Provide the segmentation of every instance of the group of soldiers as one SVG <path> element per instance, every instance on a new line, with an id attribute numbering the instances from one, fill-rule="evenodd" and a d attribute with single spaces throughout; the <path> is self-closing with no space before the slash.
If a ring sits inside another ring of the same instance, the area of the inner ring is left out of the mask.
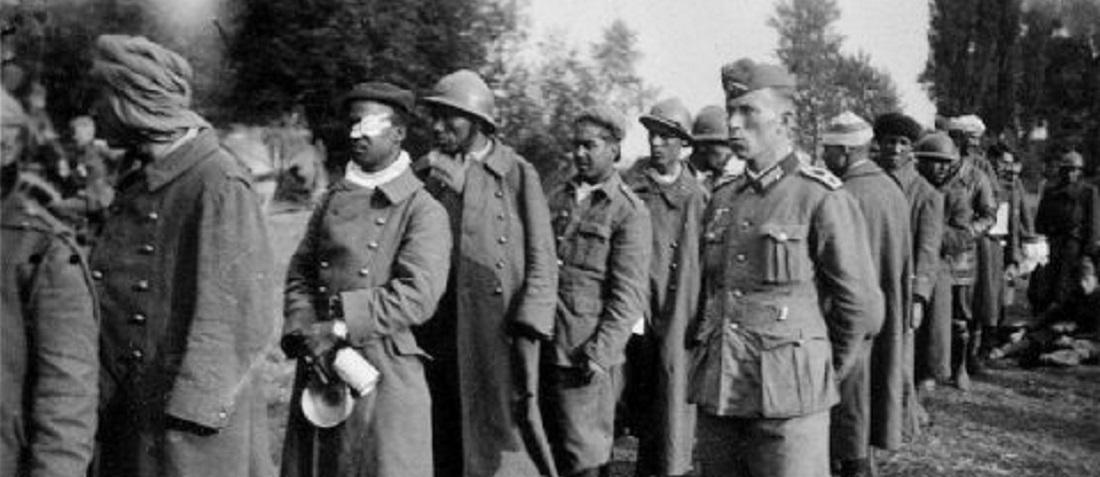
<path id="1" fill-rule="evenodd" d="M 274 476 L 262 371 L 266 352 L 275 341 L 297 364 L 279 473 L 284 476 L 606 476 L 617 431 L 626 428 L 640 439 L 635 475 L 854 476 L 874 473 L 872 448 L 895 450 L 918 423 L 917 383 L 953 382 L 962 388 L 979 362 L 979 340 L 999 299 L 986 300 L 979 284 L 1003 277 L 1024 220 L 1014 177 L 983 170 L 988 164 L 1015 164 L 1010 157 L 976 158 L 974 120 L 958 118 L 959 144 L 897 112 L 868 121 L 846 112 L 828 123 L 819 168 L 793 144 L 795 78 L 781 67 L 742 59 L 720 69 L 726 104 L 703 108 L 695 118 L 677 98 L 661 101 L 639 119 L 649 135 L 650 156 L 620 168 L 626 121 L 620 111 L 601 105 L 585 110 L 572 123 L 573 178 L 545 193 L 537 171 L 498 136 L 493 93 L 481 77 L 466 69 L 444 76 L 423 99 L 435 143 L 427 155 L 414 159 L 402 148 L 419 103 L 411 91 L 386 82 L 362 82 L 338 98 L 349 146 L 347 167 L 320 198 L 280 287 L 262 211 L 247 170 L 221 147 L 213 127 L 191 109 L 190 66 L 181 56 L 143 38 L 105 34 L 96 40 L 91 75 L 99 91 L 93 111 L 105 141 L 129 154 L 89 255 L 52 214 L 25 194 L 17 172 L 26 125 L 20 106 L 5 94 L 3 117 L 3 418 L 0 475 L 20 476 L 124 476 Z M 1099 244 L 1094 217 L 1084 227 L 1070 227 L 1055 214 L 1088 215 L 1058 201 L 1048 220 L 1056 257 L 1092 253 Z M 1070 180 L 1056 196 L 1080 201 L 1094 190 Z M 280 292 L 284 301 L 281 331 L 275 303 Z M 1065 160 L 1079 170 L 1080 155 Z"/>

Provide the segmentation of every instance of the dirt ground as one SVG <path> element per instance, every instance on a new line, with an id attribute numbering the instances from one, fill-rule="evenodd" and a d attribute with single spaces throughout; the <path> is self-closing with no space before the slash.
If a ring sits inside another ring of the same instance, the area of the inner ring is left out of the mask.
<path id="1" fill-rule="evenodd" d="M 1011 361 L 995 363 L 988 376 L 976 378 L 971 393 L 962 393 L 946 386 L 935 390 L 924 402 L 930 416 L 930 426 L 902 450 L 880 458 L 880 475 L 886 477 L 948 476 L 1079 477 L 1100 477 L 1100 366 L 1086 366 L 1074 369 L 1021 369 Z M 278 351 L 273 351 L 267 364 L 269 409 L 271 418 L 273 452 L 278 462 L 287 413 L 292 367 Z M 301 212 L 272 214 L 271 233 L 281 274 L 301 235 L 307 216 Z M 614 476 L 633 476 L 634 441 L 626 437 L 617 443 L 613 463 Z"/>

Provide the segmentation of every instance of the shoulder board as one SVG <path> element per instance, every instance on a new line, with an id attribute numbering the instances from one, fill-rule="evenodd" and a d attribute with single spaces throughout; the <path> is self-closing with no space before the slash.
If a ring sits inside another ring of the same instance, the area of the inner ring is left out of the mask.
<path id="1" fill-rule="evenodd" d="M 829 171 L 823 168 L 811 166 L 803 166 L 799 168 L 799 172 L 804 176 L 823 185 L 831 190 L 836 190 L 842 188 L 843 182 Z"/>

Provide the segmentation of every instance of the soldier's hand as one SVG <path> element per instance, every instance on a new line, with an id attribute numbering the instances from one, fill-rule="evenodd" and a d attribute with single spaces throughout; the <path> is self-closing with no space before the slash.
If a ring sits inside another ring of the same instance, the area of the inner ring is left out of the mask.
<path id="1" fill-rule="evenodd" d="M 324 356 L 332 350 L 345 339 L 347 335 L 346 326 L 342 321 L 332 320 L 313 323 L 303 332 L 303 343 L 311 356 L 319 358 Z"/>

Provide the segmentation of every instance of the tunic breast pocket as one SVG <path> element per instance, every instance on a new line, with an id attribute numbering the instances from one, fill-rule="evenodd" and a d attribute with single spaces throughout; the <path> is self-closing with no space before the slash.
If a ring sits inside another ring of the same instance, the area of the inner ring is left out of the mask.
<path id="1" fill-rule="evenodd" d="M 611 244 L 611 230 L 609 226 L 602 224 L 590 222 L 583 222 L 578 225 L 574 239 L 573 253 L 571 259 L 572 263 L 578 267 L 602 273 L 606 270 Z"/>
<path id="2" fill-rule="evenodd" d="M 810 278 L 811 265 L 809 258 L 807 238 L 808 232 L 808 225 L 785 225 L 769 223 L 761 226 L 763 245 L 762 257 L 763 281 L 772 284 L 783 284 L 802 281 Z"/>

